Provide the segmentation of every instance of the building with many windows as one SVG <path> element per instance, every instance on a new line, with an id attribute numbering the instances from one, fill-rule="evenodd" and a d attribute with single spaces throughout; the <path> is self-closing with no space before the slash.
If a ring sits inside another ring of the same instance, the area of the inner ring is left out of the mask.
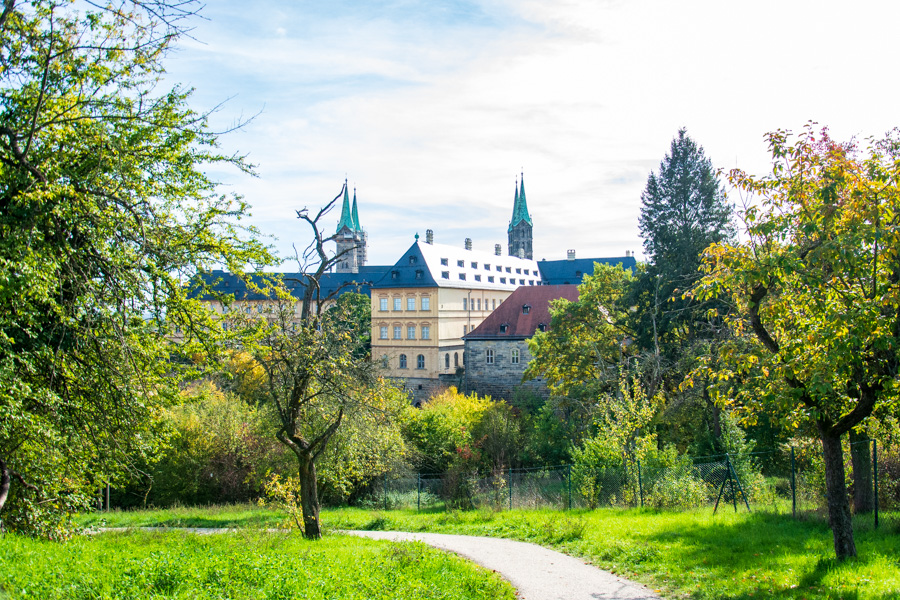
<path id="1" fill-rule="evenodd" d="M 372 360 L 381 364 L 387 376 L 403 380 L 417 400 L 427 399 L 434 390 L 444 385 L 458 384 L 465 364 L 463 336 L 475 329 L 518 288 L 540 286 L 542 281 L 536 261 L 503 255 L 497 248 L 493 254 L 473 250 L 469 239 L 463 247 L 434 244 L 430 230 L 425 241 L 417 240 L 371 289 L 372 325 Z"/>

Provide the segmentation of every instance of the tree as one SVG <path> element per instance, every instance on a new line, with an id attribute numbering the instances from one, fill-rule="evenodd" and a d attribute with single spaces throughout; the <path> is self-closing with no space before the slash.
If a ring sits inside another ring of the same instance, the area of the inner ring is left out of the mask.
<path id="1" fill-rule="evenodd" d="M 683 431 L 673 436 L 685 446 L 684 432 L 705 452 L 719 450 L 705 446 L 710 437 L 714 446 L 721 432 L 718 409 L 705 394 L 680 387 L 686 373 L 692 369 L 698 356 L 714 352 L 714 348 L 724 333 L 719 314 L 710 319 L 709 310 L 714 309 L 720 313 L 727 307 L 711 298 L 703 302 L 684 294 L 700 277 L 701 254 L 708 245 L 734 238 L 733 209 L 727 201 L 713 166 L 700 147 L 688 136 L 685 129 L 680 129 L 656 173 L 651 172 L 641 197 L 642 203 L 639 224 L 648 261 L 646 269 L 640 272 L 632 288 L 629 303 L 638 308 L 631 314 L 637 352 L 642 354 L 643 370 L 657 379 L 648 383 L 651 390 L 661 387 L 666 390 L 668 423 L 683 423 Z M 705 413 L 709 423 L 709 436 L 701 435 L 696 418 Z"/>
<path id="2" fill-rule="evenodd" d="M 872 142 L 864 155 L 853 143 L 838 143 L 809 125 L 796 139 L 782 130 L 767 135 L 773 159 L 773 173 L 760 179 L 735 169 L 728 179 L 748 196 L 742 213 L 746 242 L 714 244 L 704 255 L 706 273 L 697 290 L 700 298 L 726 294 L 735 306 L 729 322 L 737 338 L 719 353 L 725 362 L 711 374 L 724 382 L 717 390 L 719 401 L 752 412 L 764 411 L 780 415 L 794 427 L 812 422 L 823 447 L 829 518 L 838 559 L 857 555 L 845 485 L 842 437 L 865 422 L 876 407 L 896 406 L 900 355 L 900 136 L 896 130 L 883 139 Z"/>
<path id="3" fill-rule="evenodd" d="M 329 254 L 325 245 L 336 240 L 337 234 L 325 238 L 319 223 L 343 194 L 343 188 L 341 193 L 313 216 L 305 209 L 297 212 L 298 217 L 310 226 L 313 238 L 303 253 L 297 255 L 299 270 L 298 277 L 303 293 L 302 300 L 293 296 L 289 287 L 276 284 L 265 289 L 271 299 L 259 318 L 251 318 L 244 324 L 255 331 L 253 343 L 242 340 L 243 349 L 248 352 L 264 371 L 264 401 L 270 405 L 276 418 L 277 437 L 297 458 L 304 534 L 309 539 L 321 538 L 316 463 L 339 428 L 348 412 L 377 408 L 379 395 L 378 387 L 387 384 L 377 379 L 364 345 L 371 329 L 368 320 L 361 318 L 358 299 L 338 300 L 341 288 L 323 296 L 321 283 L 324 274 L 340 261 L 343 253 Z M 344 252 L 355 251 L 352 247 Z"/>
<path id="4" fill-rule="evenodd" d="M 189 93 L 179 88 L 159 90 L 163 57 L 179 37 L 181 20 L 193 14 L 196 3 L 155 0 L 80 5 L 64 0 L 4 0 L 0 17 L 0 403 L 0 506 L 6 526 L 52 536 L 65 535 L 65 514 L 86 504 L 100 486 L 126 476 L 138 457 L 154 450 L 159 405 L 176 396 L 178 380 L 187 362 L 174 360 L 215 339 L 216 325 L 183 284 L 199 270 L 223 263 L 240 272 L 248 262 L 268 260 L 267 252 L 233 222 L 247 211 L 239 199 L 216 196 L 216 183 L 203 173 L 209 164 L 225 163 L 248 170 L 241 157 L 221 155 L 204 116 L 187 108 Z"/>

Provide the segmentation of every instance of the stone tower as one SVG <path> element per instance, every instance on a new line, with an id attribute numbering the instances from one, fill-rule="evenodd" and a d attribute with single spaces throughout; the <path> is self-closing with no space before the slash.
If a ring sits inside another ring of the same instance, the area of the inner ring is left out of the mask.
<path id="1" fill-rule="evenodd" d="M 355 188 L 351 207 L 347 182 L 345 178 L 341 216 L 337 229 L 337 253 L 340 257 L 337 264 L 336 273 L 359 273 L 359 267 L 366 265 L 367 255 L 367 234 L 362 229 L 359 223 L 357 199 Z"/>
<path id="2" fill-rule="evenodd" d="M 521 181 L 517 181 L 513 211 L 508 230 L 508 255 L 521 257 L 531 260 L 533 259 L 533 223 L 528 211 L 524 187 L 524 174 L 522 174 Z"/>

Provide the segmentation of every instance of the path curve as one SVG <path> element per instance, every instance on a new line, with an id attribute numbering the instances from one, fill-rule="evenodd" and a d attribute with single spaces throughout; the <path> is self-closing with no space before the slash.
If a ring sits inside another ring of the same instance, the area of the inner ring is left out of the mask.
<path id="1" fill-rule="evenodd" d="M 497 572 L 506 579 L 517 589 L 519 597 L 525 600 L 656 600 L 660 597 L 644 586 L 624 579 L 585 563 L 581 560 L 537 545 L 508 539 L 445 534 L 380 531 L 344 531 L 344 533 L 375 539 L 395 541 L 420 541 L 437 548 L 453 552 L 473 561 L 486 568 Z"/>

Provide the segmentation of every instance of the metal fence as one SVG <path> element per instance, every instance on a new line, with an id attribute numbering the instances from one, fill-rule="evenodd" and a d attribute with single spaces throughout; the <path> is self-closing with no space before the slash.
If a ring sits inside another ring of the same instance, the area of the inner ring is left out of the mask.
<path id="1" fill-rule="evenodd" d="M 757 452 L 744 456 L 721 455 L 700 457 L 681 456 L 674 461 L 625 461 L 620 465 L 599 469 L 587 469 L 574 465 L 521 469 L 500 469 L 489 473 L 452 471 L 444 474 L 422 474 L 386 477 L 370 500 L 373 505 L 384 508 L 442 509 L 585 508 L 614 507 L 650 507 L 675 510 L 709 506 L 717 510 L 760 510 L 798 515 L 814 512 L 824 515 L 826 508 L 824 468 L 820 445 L 812 444 L 804 447 L 790 447 L 782 450 Z M 856 466 L 860 473 L 855 473 L 849 445 L 846 453 L 845 466 L 851 499 L 855 499 L 857 486 L 869 486 L 870 506 L 852 504 L 858 511 L 871 513 L 876 526 L 883 522 L 892 522 L 900 528 L 900 452 L 896 449 L 885 451 L 873 440 L 860 442 L 859 455 L 870 458 Z"/>

